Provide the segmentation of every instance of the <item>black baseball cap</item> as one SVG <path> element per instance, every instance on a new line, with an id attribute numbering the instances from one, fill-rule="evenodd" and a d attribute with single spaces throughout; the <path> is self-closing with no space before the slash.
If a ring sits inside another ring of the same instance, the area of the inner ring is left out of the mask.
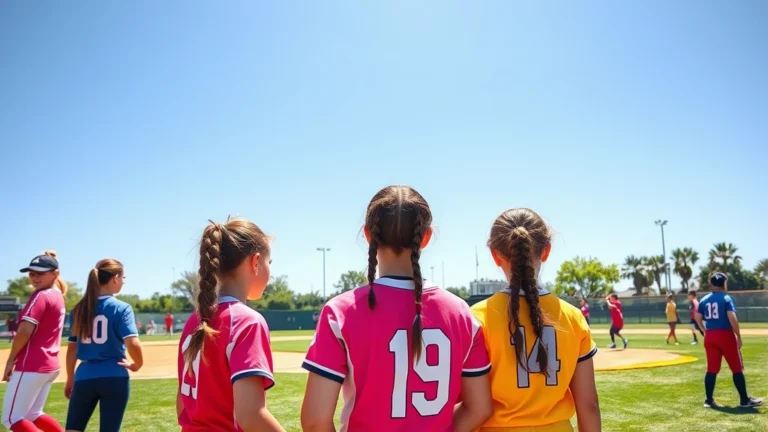
<path id="1" fill-rule="evenodd" d="M 56 270 L 60 267 L 56 259 L 47 255 L 40 255 L 33 258 L 28 267 L 21 269 L 20 272 L 25 273 L 30 271 L 45 272 Z"/>
<path id="2" fill-rule="evenodd" d="M 710 276 L 710 284 L 715 287 L 724 287 L 728 279 L 726 274 L 722 272 L 716 272 Z"/>

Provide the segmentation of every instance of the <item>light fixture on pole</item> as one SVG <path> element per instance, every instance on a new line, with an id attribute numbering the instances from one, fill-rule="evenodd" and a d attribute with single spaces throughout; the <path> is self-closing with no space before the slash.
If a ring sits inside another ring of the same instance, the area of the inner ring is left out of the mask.
<path id="1" fill-rule="evenodd" d="M 323 255 L 323 298 L 326 298 L 326 252 L 328 252 L 332 249 L 329 248 L 319 247 L 318 246 L 317 251 L 321 251 Z"/>
<path id="2" fill-rule="evenodd" d="M 665 241 L 664 230 L 664 226 L 668 224 L 668 220 L 656 220 L 655 224 L 661 228 L 662 244 L 662 251 L 663 263 L 665 266 L 665 282 L 667 286 L 668 291 L 671 292 L 672 290 L 671 283 L 671 279 L 669 273 L 669 271 L 666 260 Z"/>

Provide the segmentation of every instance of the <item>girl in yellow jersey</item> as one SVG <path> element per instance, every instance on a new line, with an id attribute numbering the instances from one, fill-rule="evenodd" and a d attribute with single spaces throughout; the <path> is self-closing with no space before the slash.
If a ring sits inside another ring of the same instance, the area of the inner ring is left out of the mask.
<path id="1" fill-rule="evenodd" d="M 579 432 L 595 432 L 601 430 L 600 412 L 595 384 L 592 358 L 597 350 L 586 321 L 579 310 L 539 287 L 537 279 L 541 263 L 547 261 L 551 248 L 551 232 L 541 217 L 530 209 L 512 209 L 501 214 L 494 222 L 488 242 L 495 263 L 502 268 L 509 282 L 509 287 L 472 307 L 474 315 L 480 322 L 484 332 L 486 345 L 492 364 L 490 375 L 493 404 L 493 413 L 480 430 L 484 432 L 519 431 L 553 432 L 572 431 L 570 420 L 577 413 Z"/>

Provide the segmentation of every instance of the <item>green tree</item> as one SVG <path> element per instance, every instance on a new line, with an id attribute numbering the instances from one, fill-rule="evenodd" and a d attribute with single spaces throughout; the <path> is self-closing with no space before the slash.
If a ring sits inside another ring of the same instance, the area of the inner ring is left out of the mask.
<path id="1" fill-rule="evenodd" d="M 299 294 L 294 295 L 294 302 L 297 309 L 308 310 L 314 310 L 319 309 L 323 306 L 324 302 L 323 297 L 319 293 L 314 291 L 309 293 Z"/>
<path id="2" fill-rule="evenodd" d="M 461 298 L 465 299 L 469 298 L 469 293 L 466 287 L 462 286 L 460 287 L 450 287 L 446 289 L 448 291 L 456 295 Z"/>
<path id="3" fill-rule="evenodd" d="M 663 256 L 659 255 L 658 256 L 644 257 L 643 259 L 643 263 L 645 267 L 653 276 L 657 284 L 660 294 L 662 293 L 661 276 L 666 273 L 669 266 L 665 261 Z"/>
<path id="4" fill-rule="evenodd" d="M 333 287 L 337 290 L 331 295 L 334 296 L 343 293 L 364 285 L 368 284 L 367 277 L 364 272 L 358 271 L 348 271 L 340 276 L 339 281 Z"/>
<path id="5" fill-rule="evenodd" d="M 713 248 L 709 251 L 709 266 L 712 271 L 723 271 L 727 272 L 730 267 L 728 265 L 740 265 L 742 257 L 737 254 L 738 248 L 731 243 L 722 242 L 714 244 Z"/>
<path id="6" fill-rule="evenodd" d="M 587 258 L 577 257 L 572 260 L 563 262 L 558 272 L 554 289 L 556 294 L 561 294 L 573 295 L 578 292 L 584 298 L 602 296 L 613 291 L 613 283 L 619 282 L 619 269 L 615 264 L 605 265 L 595 258 Z"/>
<path id="7" fill-rule="evenodd" d="M 171 284 L 171 289 L 174 295 L 186 297 L 193 305 L 196 300 L 199 287 L 199 276 L 197 273 L 189 271 L 183 271 L 178 279 Z"/>
<path id="8" fill-rule="evenodd" d="M 67 292 L 64 297 L 65 303 L 65 307 L 66 311 L 72 311 L 75 305 L 79 302 L 82 297 L 83 290 L 75 283 L 68 282 L 68 287 Z"/>
<path id="9" fill-rule="evenodd" d="M 266 298 L 266 303 L 267 309 L 274 310 L 288 310 L 296 308 L 293 302 L 293 294 L 289 291 L 282 290 L 270 293 Z"/>
<path id="10" fill-rule="evenodd" d="M 34 291 L 34 289 L 31 282 L 27 276 L 23 276 L 15 279 L 7 280 L 7 288 L 4 295 L 17 297 L 24 301 L 29 298 Z"/>
<path id="11" fill-rule="evenodd" d="M 288 284 L 288 278 L 286 275 L 282 275 L 275 278 L 271 278 L 264 291 L 264 296 L 277 292 L 290 292 Z"/>
<path id="12" fill-rule="evenodd" d="M 693 266 L 699 261 L 699 254 L 691 248 L 685 248 L 681 249 L 679 248 L 672 251 L 672 256 L 674 260 L 674 265 L 673 272 L 681 278 L 682 282 L 682 292 L 688 292 L 689 288 L 689 281 L 693 275 Z"/>
<path id="13" fill-rule="evenodd" d="M 759 261 L 754 270 L 755 275 L 760 279 L 761 285 L 761 289 L 765 289 L 768 288 L 768 259 L 764 259 Z"/>
<path id="14" fill-rule="evenodd" d="M 642 257 L 639 258 L 632 255 L 626 257 L 621 270 L 621 277 L 625 279 L 631 279 L 637 295 L 643 295 L 643 289 L 652 284 L 652 280 L 647 271 Z"/>

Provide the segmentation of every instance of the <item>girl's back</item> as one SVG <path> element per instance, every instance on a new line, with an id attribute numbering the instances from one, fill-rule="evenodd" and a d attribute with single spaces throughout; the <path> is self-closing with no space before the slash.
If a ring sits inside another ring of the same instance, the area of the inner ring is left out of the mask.
<path id="1" fill-rule="evenodd" d="M 421 311 L 423 348 L 418 363 L 414 365 L 414 354 L 411 350 L 411 331 L 416 310 L 413 300 L 414 281 L 408 279 L 383 277 L 375 281 L 376 306 L 372 311 L 368 304 L 369 286 L 361 287 L 331 299 L 322 310 L 315 335 L 303 366 L 310 371 L 343 384 L 344 406 L 341 416 L 342 430 L 393 431 L 439 431 L 452 430 L 454 405 L 459 402 L 462 376 L 477 376 L 487 373 L 490 366 L 483 344 L 482 331 L 463 300 L 427 282 L 423 286 Z"/>
<path id="2" fill-rule="evenodd" d="M 186 324 L 182 333 L 178 359 L 178 372 L 183 409 L 178 419 L 183 431 L 236 431 L 241 430 L 235 420 L 233 392 L 233 383 L 238 379 L 250 376 L 262 376 L 265 380 L 265 388 L 271 387 L 274 383 L 268 327 L 263 317 L 258 313 L 232 297 L 220 297 L 217 311 L 209 325 L 220 333 L 205 342 L 203 354 L 196 357 L 190 371 L 184 359 L 184 353 L 189 346 L 192 334 L 201 322 L 197 314 L 192 314 Z"/>
<path id="3" fill-rule="evenodd" d="M 514 347 L 510 342 L 509 317 L 508 313 L 509 289 L 506 289 L 471 307 L 474 315 L 482 324 L 487 350 L 493 365 L 490 373 L 493 404 L 493 415 L 483 426 L 490 428 L 497 427 L 540 426 L 569 420 L 575 414 L 575 403 L 569 387 L 578 363 L 594 356 L 598 350 L 593 341 L 586 321 L 579 310 L 543 289 L 539 290 L 539 306 L 545 319 L 541 342 L 536 339 L 531 322 L 530 307 L 524 296 L 520 296 L 519 331 L 524 331 L 524 336 L 529 372 L 519 365 Z M 547 349 L 549 376 L 539 373 L 539 365 L 535 357 L 537 350 L 534 345 L 542 342 Z"/>

